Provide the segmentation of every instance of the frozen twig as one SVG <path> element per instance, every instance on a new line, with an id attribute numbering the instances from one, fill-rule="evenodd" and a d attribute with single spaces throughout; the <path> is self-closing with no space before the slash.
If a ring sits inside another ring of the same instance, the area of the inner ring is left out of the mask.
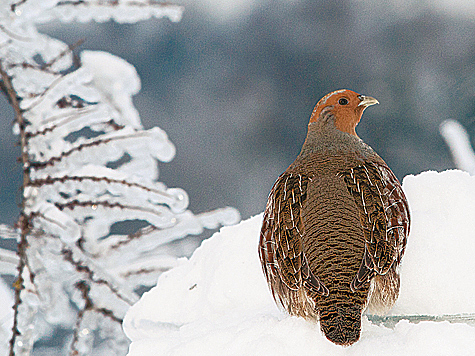
<path id="1" fill-rule="evenodd" d="M 458 122 L 454 120 L 445 120 L 440 126 L 440 132 L 451 152 L 456 167 L 467 172 L 471 175 L 475 175 L 475 154 L 470 143 L 470 138 L 464 127 Z"/>
<path id="2" fill-rule="evenodd" d="M 186 236 L 238 222 L 240 214 L 231 207 L 195 215 L 188 208 L 188 195 L 180 188 L 169 188 L 158 180 L 157 162 L 168 162 L 174 158 L 175 148 L 164 131 L 158 128 L 144 129 L 131 98 L 140 88 L 140 81 L 134 67 L 125 61 L 108 53 L 88 51 L 81 53 L 81 61 L 75 61 L 72 53 L 83 41 L 70 46 L 37 32 L 36 23 L 57 19 L 64 21 L 114 19 L 120 22 L 135 22 L 151 17 L 167 17 L 173 21 L 179 20 L 182 10 L 179 6 L 147 0 L 123 1 L 58 1 L 22 0 L 1 5 L 9 15 L 0 19 L 0 73 L 3 90 L 15 112 L 14 132 L 19 135 L 23 173 L 21 213 L 15 233 L 2 230 L 2 237 L 14 237 L 18 240 L 17 255 L 0 249 L 0 266 L 3 272 L 14 273 L 12 265 L 17 264 L 15 288 L 13 330 L 10 342 L 10 356 L 29 355 L 36 341 L 49 331 L 35 327 L 39 314 L 52 328 L 59 326 L 73 330 L 70 355 L 89 355 L 96 344 L 106 343 L 109 353 L 119 355 L 126 352 L 128 341 L 122 331 L 121 323 L 127 309 L 138 300 L 137 290 L 153 285 L 160 273 L 175 265 L 187 242 Z"/>

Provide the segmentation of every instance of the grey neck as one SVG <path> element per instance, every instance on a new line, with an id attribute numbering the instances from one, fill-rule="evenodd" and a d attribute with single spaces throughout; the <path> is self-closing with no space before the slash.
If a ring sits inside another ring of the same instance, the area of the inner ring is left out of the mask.
<path id="1" fill-rule="evenodd" d="M 323 122 L 319 121 L 317 122 L 309 123 L 307 136 L 301 151 L 300 155 L 304 155 L 313 153 L 336 154 L 341 154 L 346 151 L 348 152 L 355 151 L 355 149 L 360 150 L 362 145 L 366 146 L 361 139 L 353 135 L 340 131 L 335 127 L 334 122 L 328 121 Z"/>

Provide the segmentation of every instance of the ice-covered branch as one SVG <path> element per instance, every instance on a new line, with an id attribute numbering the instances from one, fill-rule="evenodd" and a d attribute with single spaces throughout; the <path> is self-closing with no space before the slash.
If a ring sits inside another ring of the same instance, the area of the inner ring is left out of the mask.
<path id="1" fill-rule="evenodd" d="M 45 22 L 57 19 L 66 22 L 76 21 L 83 22 L 87 22 L 93 20 L 99 22 L 114 20 L 120 23 L 133 23 L 153 17 L 158 18 L 166 17 L 175 22 L 181 21 L 183 7 L 174 4 L 152 0 L 57 0 L 43 1 L 21 0 L 15 2 L 10 5 L 11 12 L 19 17 L 23 17 L 30 21 L 39 22 Z"/>
<path id="2" fill-rule="evenodd" d="M 442 322 L 447 321 L 451 323 L 465 323 L 471 325 L 475 325 L 475 313 L 463 313 L 459 314 L 435 315 L 421 315 L 417 314 L 411 315 L 388 315 L 384 316 L 374 315 L 367 315 L 369 321 L 377 325 L 382 325 L 393 328 L 398 323 L 403 320 L 406 320 L 413 323 L 418 323 L 423 321 Z"/>
<path id="3" fill-rule="evenodd" d="M 34 24 L 54 19 L 86 21 L 90 20 L 103 21 L 111 19 L 121 22 L 134 22 L 151 17 L 166 17 L 173 21 L 180 20 L 182 8 L 175 5 L 146 0 L 124 1 L 62 1 L 22 0 L 0 4 L 0 72 L 4 91 L 15 111 L 14 132 L 19 135 L 22 155 L 23 177 L 21 215 L 17 230 L 1 230 L 3 236 L 15 236 L 18 242 L 17 255 L 0 249 L 0 272 L 7 274 L 18 273 L 15 289 L 13 332 L 10 342 L 10 355 L 28 355 L 45 330 L 34 326 L 40 318 L 53 327 L 72 328 L 71 354 L 89 355 L 94 344 L 103 344 L 110 354 L 124 354 L 128 344 L 120 324 L 129 306 L 138 300 L 137 291 L 154 284 L 160 273 L 174 266 L 186 248 L 187 236 L 239 221 L 239 214 L 234 208 L 225 208 L 196 215 L 188 209 L 188 195 L 181 189 L 168 187 L 158 180 L 157 162 L 169 162 L 175 156 L 175 148 L 164 131 L 157 127 L 145 130 L 131 98 L 140 90 L 140 81 L 134 67 L 122 59 L 104 52 L 84 51 L 78 62 L 73 60 L 73 52 L 79 44 L 70 46 L 37 32 Z"/>
<path id="4" fill-rule="evenodd" d="M 15 287 L 14 318 L 10 343 L 10 356 L 16 355 L 29 354 L 34 342 L 34 338 L 28 330 L 36 310 L 36 308 L 28 305 L 28 301 L 35 298 L 30 298 L 30 289 L 26 288 L 30 281 L 27 265 L 27 246 L 28 248 L 27 236 L 30 228 L 28 220 L 22 212 L 19 221 L 20 230 L 18 248 L 18 278 Z M 19 128 L 21 151 L 21 160 L 23 167 L 23 190 L 29 183 L 29 175 L 28 168 L 29 158 L 26 147 L 27 145 L 25 134 L 26 123 L 22 114 L 16 92 L 8 75 L 3 65 L 3 61 L 0 61 L 0 74 L 2 78 L 3 86 L 9 100 L 15 112 L 15 120 Z M 22 200 L 22 208 L 24 208 L 26 203 L 25 199 Z"/>
<path id="5" fill-rule="evenodd" d="M 0 275 L 15 275 L 17 271 L 17 268 L 19 260 L 18 257 L 15 252 L 1 248 L 0 249 Z"/>
<path id="6" fill-rule="evenodd" d="M 451 152 L 456 167 L 469 173 L 475 176 L 475 154 L 470 143 L 470 138 L 464 127 L 458 122 L 454 120 L 445 120 L 440 126 L 440 132 L 449 148 Z"/>

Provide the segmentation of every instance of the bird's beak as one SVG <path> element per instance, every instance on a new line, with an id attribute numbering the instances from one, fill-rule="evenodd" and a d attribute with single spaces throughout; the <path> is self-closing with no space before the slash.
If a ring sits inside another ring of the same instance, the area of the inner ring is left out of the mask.
<path id="1" fill-rule="evenodd" d="M 372 97 L 361 95 L 358 96 L 358 98 L 362 101 L 357 105 L 360 106 L 364 106 L 364 108 L 365 108 L 372 105 L 379 104 L 379 101 L 376 99 Z"/>

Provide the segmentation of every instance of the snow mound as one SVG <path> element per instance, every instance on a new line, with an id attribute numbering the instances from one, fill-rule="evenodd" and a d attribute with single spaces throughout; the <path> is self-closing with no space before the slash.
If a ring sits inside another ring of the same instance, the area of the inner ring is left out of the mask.
<path id="1" fill-rule="evenodd" d="M 475 177 L 461 171 L 451 170 L 440 173 L 432 171 L 422 173 L 416 176 L 406 176 L 403 182 L 403 187 L 408 198 L 412 215 L 412 226 L 401 270 L 401 293 L 393 313 L 437 315 L 464 313 L 475 313 L 475 237 L 473 225 L 475 214 Z"/>
<path id="2" fill-rule="evenodd" d="M 190 259 L 181 259 L 177 267 L 160 276 L 157 286 L 147 293 L 129 310 L 124 321 L 125 332 L 132 341 L 128 356 L 187 355 L 371 355 L 411 355 L 418 354 L 445 355 L 449 354 L 468 355 L 475 349 L 475 327 L 460 323 L 424 321 L 417 324 L 402 320 L 392 329 L 373 324 L 364 317 L 361 338 L 356 344 L 345 348 L 332 344 L 320 332 L 319 325 L 294 317 L 290 317 L 278 310 L 269 292 L 261 270 L 257 252 L 258 239 L 262 214 L 232 227 L 225 227 L 201 245 Z M 403 263 L 401 295 L 392 313 L 440 315 L 475 312 L 475 260 L 473 256 L 475 244 L 471 222 L 475 213 L 475 178 L 461 171 L 447 171 L 442 173 L 428 172 L 405 178 L 403 186 L 409 200 L 412 216 L 412 229 Z"/>

